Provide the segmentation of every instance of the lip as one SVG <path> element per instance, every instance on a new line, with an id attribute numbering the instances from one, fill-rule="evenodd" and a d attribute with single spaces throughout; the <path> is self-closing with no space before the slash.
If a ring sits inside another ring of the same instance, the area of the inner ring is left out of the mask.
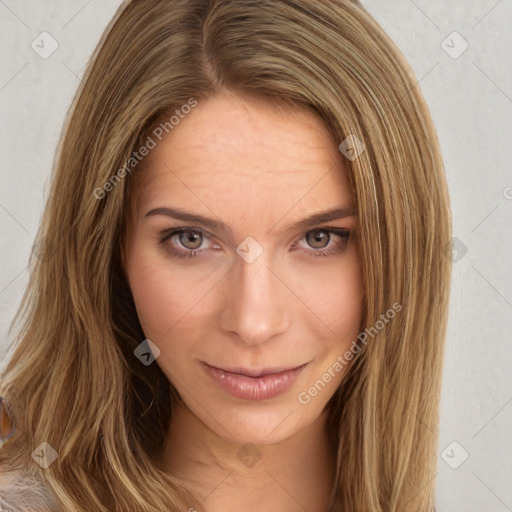
<path id="1" fill-rule="evenodd" d="M 234 397 L 249 400 L 261 400 L 273 398 L 287 391 L 293 384 L 298 376 L 308 363 L 296 367 L 285 369 L 281 368 L 254 370 L 250 370 L 239 368 L 222 369 L 203 363 L 206 371 L 222 388 Z"/>

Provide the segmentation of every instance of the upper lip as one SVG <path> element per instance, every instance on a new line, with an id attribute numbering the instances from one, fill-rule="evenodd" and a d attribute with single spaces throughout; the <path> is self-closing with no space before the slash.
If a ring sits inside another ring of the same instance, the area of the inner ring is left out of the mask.
<path id="1" fill-rule="evenodd" d="M 239 374 L 244 376 L 253 377 L 262 377 L 268 375 L 294 370 L 308 363 L 303 363 L 303 364 L 295 366 L 279 367 L 273 368 L 253 369 L 249 369 L 241 367 L 224 368 L 212 365 L 207 365 L 219 370 L 230 373 Z"/>

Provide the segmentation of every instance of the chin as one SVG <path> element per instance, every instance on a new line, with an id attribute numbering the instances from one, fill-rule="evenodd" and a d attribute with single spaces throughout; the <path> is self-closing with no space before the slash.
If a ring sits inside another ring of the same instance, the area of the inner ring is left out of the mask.
<path id="1" fill-rule="evenodd" d="M 277 404 L 259 402 L 255 408 L 255 403 L 249 404 L 244 404 L 239 408 L 228 403 L 224 408 L 219 408 L 217 413 L 202 419 L 210 430 L 226 441 L 241 444 L 268 445 L 281 442 L 293 436 L 315 421 L 316 417 L 312 416 L 310 409 L 308 416 L 304 416 L 305 408 L 292 400 Z M 229 414 L 223 414 L 221 409 L 227 409 Z M 299 417 L 300 412 L 303 416 Z"/>

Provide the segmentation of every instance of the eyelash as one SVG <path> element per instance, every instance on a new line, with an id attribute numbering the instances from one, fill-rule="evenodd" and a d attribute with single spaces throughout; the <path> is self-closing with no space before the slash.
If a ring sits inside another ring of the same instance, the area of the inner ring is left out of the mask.
<path id="1" fill-rule="evenodd" d="M 350 235 L 350 231 L 346 229 L 332 228 L 316 228 L 305 233 L 304 236 L 310 233 L 324 232 L 338 237 L 341 239 L 335 244 L 335 248 L 314 250 L 305 252 L 312 253 L 309 257 L 326 257 L 340 252 L 346 247 Z M 192 232 L 202 234 L 204 238 L 208 238 L 202 230 L 194 228 L 181 228 L 177 229 L 164 229 L 159 232 L 158 236 L 160 245 L 166 245 L 167 240 L 184 233 Z M 193 250 L 187 249 L 183 250 L 171 249 L 166 249 L 171 255 L 180 258 L 187 258 L 196 257 L 207 251 L 204 250 Z M 291 247 L 295 250 L 297 242 Z M 331 242 L 332 238 L 328 240 Z"/>

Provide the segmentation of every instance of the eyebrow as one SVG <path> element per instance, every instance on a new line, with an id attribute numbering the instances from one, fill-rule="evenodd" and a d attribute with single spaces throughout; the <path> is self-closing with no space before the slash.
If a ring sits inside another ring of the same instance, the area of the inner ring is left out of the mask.
<path id="1" fill-rule="evenodd" d="M 145 217 L 160 215 L 171 217 L 180 220 L 200 224 L 211 230 L 225 232 L 232 236 L 232 229 L 224 222 L 215 220 L 201 215 L 195 214 L 174 208 L 164 207 L 159 207 L 146 212 Z M 277 232 L 280 233 L 298 230 L 304 230 L 318 224 L 357 215 L 352 208 L 342 207 L 316 213 L 308 217 L 290 224 Z"/>

